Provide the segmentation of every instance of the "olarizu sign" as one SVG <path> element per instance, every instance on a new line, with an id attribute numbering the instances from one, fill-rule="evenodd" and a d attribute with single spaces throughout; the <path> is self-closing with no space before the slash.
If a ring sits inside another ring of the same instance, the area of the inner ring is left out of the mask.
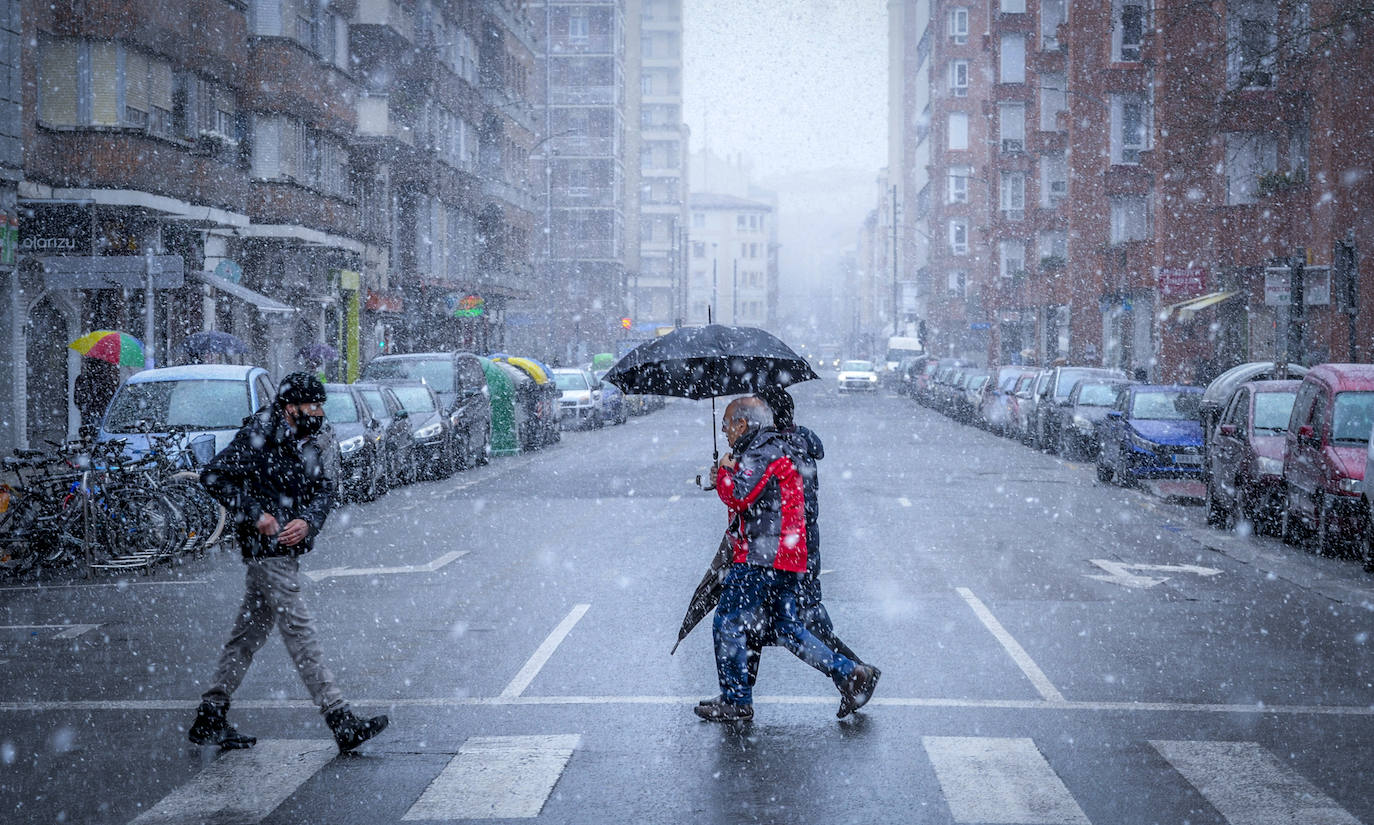
<path id="1" fill-rule="evenodd" d="M 93 255 L 93 238 L 92 215 L 90 207 L 68 204 L 25 204 L 20 207 L 19 239 L 18 250 L 21 255 L 45 256 L 52 255 Z"/>

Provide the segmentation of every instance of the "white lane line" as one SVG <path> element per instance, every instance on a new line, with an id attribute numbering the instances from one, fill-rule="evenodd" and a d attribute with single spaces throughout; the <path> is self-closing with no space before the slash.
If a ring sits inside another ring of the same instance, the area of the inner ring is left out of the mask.
<path id="1" fill-rule="evenodd" d="M 1089 820 L 1031 739 L 1024 738 L 958 737 L 924 737 L 923 742 L 955 822 L 997 825 L 1090 825 Z"/>
<path id="2" fill-rule="evenodd" d="M 1045 700 L 1052 702 L 1065 702 L 1065 698 L 1055 687 L 1029 655 L 1001 624 L 982 601 L 967 588 L 955 588 L 984 625 L 999 642 Z"/>
<path id="3" fill-rule="evenodd" d="M 1203 741 L 1151 741 L 1152 745 L 1222 814 L 1230 825 L 1359 825 L 1359 821 L 1304 778 L 1285 765 L 1255 742 Z"/>
<path id="4" fill-rule="evenodd" d="M 136 586 L 170 586 L 201 585 L 210 584 L 208 580 L 143 581 L 119 580 L 121 581 L 83 584 L 40 585 L 0 587 L 0 592 L 19 591 L 44 591 L 62 589 L 106 588 L 110 587 L 121 588 Z"/>
<path id="5" fill-rule="evenodd" d="M 519 697 L 537 675 L 544 665 L 551 657 L 559 645 L 589 608 L 590 604 L 577 604 L 540 645 L 525 664 L 500 694 L 501 698 L 512 698 Z"/>
<path id="6" fill-rule="evenodd" d="M 911 502 L 908 498 L 904 497 L 899 497 L 897 500 L 900 505 L 905 508 L 908 508 L 912 506 Z"/>
<path id="7" fill-rule="evenodd" d="M 347 568 L 343 567 L 303 571 L 302 572 L 313 581 L 319 581 L 328 577 L 349 577 L 400 574 L 408 574 L 433 572 L 466 555 L 470 551 L 451 551 L 425 564 L 390 567 L 356 568 Z"/>
<path id="8" fill-rule="evenodd" d="M 531 818 L 538 816 L 580 741 L 580 734 L 564 735 L 471 737 L 463 744 L 458 753 L 432 782 L 403 817 L 403 821 L 430 820 Z"/>
<path id="9" fill-rule="evenodd" d="M 260 740 L 253 749 L 227 751 L 189 782 L 172 791 L 156 805 L 133 820 L 131 825 L 199 825 L 212 822 L 218 825 L 254 825 L 265 818 L 300 786 L 337 755 L 337 746 L 330 740 L 268 740 Z"/>
<path id="10" fill-rule="evenodd" d="M 675 502 L 681 499 L 681 494 L 675 494 L 668 499 L 669 502 Z"/>
<path id="11" fill-rule="evenodd" d="M 1037 699 L 973 699 L 926 697 L 878 697 L 870 700 L 869 706 L 917 709 L 976 709 L 1129 713 L 1182 713 L 1293 716 L 1374 717 L 1374 706 L 1238 704 L 1167 702 L 1091 701 L 1049 702 Z M 696 703 L 700 696 L 645 695 L 635 696 L 546 696 L 433 697 L 378 699 L 359 698 L 349 700 L 353 706 L 383 709 L 405 707 L 422 708 L 545 706 L 676 705 Z M 198 707 L 199 699 L 155 699 L 151 700 L 87 700 L 0 702 L 0 712 L 68 712 L 189 711 Z M 245 709 L 280 710 L 305 710 L 317 707 L 311 701 L 304 699 L 236 699 L 233 706 Z M 754 696 L 755 703 L 762 705 L 810 705 L 833 706 L 834 696 Z"/>
<path id="12" fill-rule="evenodd" d="M 0 625 L 0 630 L 26 630 L 49 629 L 59 629 L 62 631 L 53 635 L 54 639 L 69 639 L 76 638 L 89 631 L 102 626 L 98 624 L 44 624 L 22 625 Z"/>

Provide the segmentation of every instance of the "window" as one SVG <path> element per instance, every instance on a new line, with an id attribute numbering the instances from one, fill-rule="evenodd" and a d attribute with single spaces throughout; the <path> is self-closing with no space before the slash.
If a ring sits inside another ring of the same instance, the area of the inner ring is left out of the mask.
<path id="1" fill-rule="evenodd" d="M 968 38 L 969 26 L 969 10 L 965 7 L 955 7 L 949 10 L 948 21 L 948 32 L 951 42 L 955 44 L 965 44 Z"/>
<path id="2" fill-rule="evenodd" d="M 1025 146 L 1025 108 L 1023 103 L 1001 103 L 999 107 L 999 123 L 1000 129 L 1001 151 L 1006 153 L 1023 151 Z"/>
<path id="3" fill-rule="evenodd" d="M 1058 40 L 1058 29 L 1060 25 L 1066 22 L 1066 0 L 1041 0 L 1040 11 L 1041 16 L 1040 20 L 1041 46 L 1042 50 L 1052 50 L 1060 48 L 1062 44 Z"/>
<path id="4" fill-rule="evenodd" d="M 1046 259 L 1058 259 L 1062 262 L 1067 259 L 1067 233 L 1063 231 L 1048 230 L 1039 232 L 1038 241 L 1038 252 L 1042 267 L 1046 264 Z"/>
<path id="5" fill-rule="evenodd" d="M 1275 80 L 1277 41 L 1277 0 L 1229 0 L 1227 8 L 1227 44 L 1228 80 L 1231 86 L 1241 88 L 1273 88 Z"/>
<path id="6" fill-rule="evenodd" d="M 1258 201 L 1258 188 L 1260 176 L 1277 171 L 1277 138 L 1273 135 L 1261 133 L 1237 132 L 1225 134 L 1224 167 L 1227 180 L 1227 205 L 1251 204 Z"/>
<path id="7" fill-rule="evenodd" d="M 963 296 L 965 291 L 966 283 L 966 273 L 962 271 L 950 271 L 947 275 L 947 293 L 952 296 Z"/>
<path id="8" fill-rule="evenodd" d="M 969 254 L 968 229 L 967 220 L 957 218 L 949 220 L 949 238 L 952 255 L 965 255 Z"/>
<path id="9" fill-rule="evenodd" d="M 1067 93 L 1066 76 L 1062 74 L 1047 74 L 1041 74 L 1040 101 L 1040 131 L 1052 132 L 1058 130 L 1057 117 L 1058 113 L 1067 109 Z"/>
<path id="10" fill-rule="evenodd" d="M 568 36 L 571 41 L 584 41 L 588 39 L 590 34 L 589 19 L 586 9 L 574 9 L 569 12 L 568 25 Z"/>
<path id="11" fill-rule="evenodd" d="M 968 132 L 969 122 L 967 113 L 957 112 L 950 112 L 948 122 L 947 149 L 952 150 L 968 150 Z"/>
<path id="12" fill-rule="evenodd" d="M 705 224 L 705 217 L 704 213 L 696 212 L 692 214 L 692 228 L 704 228 Z"/>
<path id="13" fill-rule="evenodd" d="M 1044 207 L 1055 207 L 1067 194 L 1067 183 L 1068 173 L 1066 156 L 1061 153 L 1043 156 L 1041 160 L 1041 202 Z"/>
<path id="14" fill-rule="evenodd" d="M 747 216 L 743 214 L 739 214 L 737 217 L 737 222 L 736 226 L 737 230 L 745 230 L 747 226 Z"/>
<path id="15" fill-rule="evenodd" d="M 1115 244 L 1148 239 L 1150 235 L 1150 216 L 1147 196 L 1139 195 L 1110 197 L 1111 218 L 1110 243 Z"/>
<path id="16" fill-rule="evenodd" d="M 1025 218 L 1025 174 L 1021 172 L 1002 172 L 1000 176 L 1000 185 L 999 190 L 1001 211 L 1004 219 L 1010 221 L 1019 221 Z"/>
<path id="17" fill-rule="evenodd" d="M 1025 36 L 1021 34 L 1004 34 L 1001 38 L 999 83 L 1021 83 L 1025 81 Z"/>
<path id="18" fill-rule="evenodd" d="M 1149 103 L 1144 97 L 1137 95 L 1113 95 L 1111 102 L 1112 129 L 1111 134 L 1111 161 L 1115 164 L 1139 164 L 1141 152 L 1149 149 L 1151 128 Z"/>
<path id="19" fill-rule="evenodd" d="M 969 64 L 967 60 L 952 60 L 949 64 L 949 86 L 951 95 L 955 97 L 966 97 L 968 93 L 969 79 Z"/>
<path id="20" fill-rule="evenodd" d="M 1141 61 L 1141 52 L 1146 24 L 1146 8 L 1143 0 L 1113 0 L 1113 61 L 1136 62 Z"/>
<path id="21" fill-rule="evenodd" d="M 1024 13 L 1026 10 L 1025 0 L 1001 0 L 1001 11 L 1004 13 Z"/>
<path id="22" fill-rule="evenodd" d="M 951 166 L 948 171 L 947 203 L 968 203 L 968 192 L 969 180 L 973 171 L 971 167 L 963 166 Z"/>
<path id="23" fill-rule="evenodd" d="M 1004 240 L 999 243 L 999 270 L 1002 278 L 1015 278 L 1024 276 L 1025 270 L 1025 242 L 1017 240 Z"/>
<path id="24" fill-rule="evenodd" d="M 42 35 L 38 66 L 38 119 L 43 125 L 53 127 L 103 127 L 139 129 L 166 138 L 173 137 L 171 118 L 172 102 L 172 67 L 166 60 L 127 48 L 122 43 L 50 37 Z"/>

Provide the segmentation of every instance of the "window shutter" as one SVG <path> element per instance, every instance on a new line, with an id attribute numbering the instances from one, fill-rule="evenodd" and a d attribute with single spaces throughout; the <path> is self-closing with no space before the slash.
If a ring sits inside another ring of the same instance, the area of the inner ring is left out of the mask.
<path id="1" fill-rule="evenodd" d="M 126 55 L 125 72 L 125 104 L 124 119 L 127 124 L 141 127 L 147 125 L 149 111 L 149 60 L 146 55 L 135 51 L 128 51 Z"/>
<path id="2" fill-rule="evenodd" d="M 43 37 L 40 42 L 39 91 L 39 119 L 46 124 L 57 126 L 77 126 L 77 109 L 78 87 L 76 66 L 78 41 L 72 39 Z"/>
<path id="3" fill-rule="evenodd" d="M 256 0 L 253 4 L 253 31 L 255 35 L 270 36 L 278 36 L 282 35 L 283 0 Z"/>
<path id="4" fill-rule="evenodd" d="M 91 124 L 101 126 L 117 126 L 121 122 L 118 101 L 119 63 L 118 57 L 119 47 L 115 42 L 93 41 L 89 43 L 91 56 Z"/>
<path id="5" fill-rule="evenodd" d="M 283 140 L 280 119 L 271 116 L 258 115 L 254 117 L 254 139 L 252 143 L 253 156 L 252 161 L 252 173 L 254 177 L 262 179 L 272 179 L 281 176 L 280 152 Z"/>
<path id="6" fill-rule="evenodd" d="M 149 104 L 152 108 L 152 131 L 166 137 L 172 137 L 173 81 L 173 74 L 170 62 L 154 58 L 149 60 Z"/>

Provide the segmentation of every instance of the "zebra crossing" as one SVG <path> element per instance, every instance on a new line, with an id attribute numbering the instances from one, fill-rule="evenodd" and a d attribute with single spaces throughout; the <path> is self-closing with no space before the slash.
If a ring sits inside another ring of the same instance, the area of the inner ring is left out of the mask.
<path id="1" fill-rule="evenodd" d="M 921 740 L 924 756 L 936 776 L 948 821 L 963 825 L 1108 825 L 1093 822 L 1032 738 L 927 736 Z M 540 816 L 565 771 L 576 768 L 575 755 L 584 742 L 580 734 L 471 736 L 406 810 L 374 811 L 373 821 L 475 821 L 495 819 L 533 819 Z M 1245 741 L 1148 740 L 1179 776 L 1180 787 L 1194 788 L 1229 825 L 1360 825 L 1359 821 L 1300 774 L 1258 743 Z M 251 750 L 229 751 L 132 821 L 130 825 L 187 825 L 210 822 L 220 825 L 257 825 L 335 758 L 335 747 L 329 740 L 266 739 Z"/>

